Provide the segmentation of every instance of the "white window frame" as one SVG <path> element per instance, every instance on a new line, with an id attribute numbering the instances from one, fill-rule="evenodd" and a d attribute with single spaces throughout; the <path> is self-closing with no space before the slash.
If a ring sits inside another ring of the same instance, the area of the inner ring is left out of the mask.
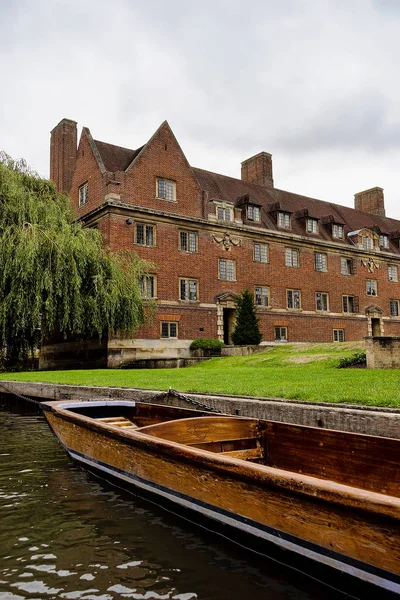
<path id="1" fill-rule="evenodd" d="M 195 232 L 188 230 L 179 230 L 179 250 L 189 253 L 196 253 L 198 248 L 198 236 L 197 232 Z"/>
<path id="2" fill-rule="evenodd" d="M 398 269 L 396 265 L 388 265 L 388 281 L 395 282 L 399 281 L 398 280 Z"/>
<path id="3" fill-rule="evenodd" d="M 176 321 L 160 321 L 160 338 L 163 339 L 177 339 L 178 337 L 178 322 Z M 163 335 L 163 330 L 165 331 L 166 328 L 167 330 L 167 335 Z"/>
<path id="4" fill-rule="evenodd" d="M 382 233 L 379 237 L 379 247 L 381 248 L 385 248 L 385 249 L 389 248 L 389 239 L 387 235 L 383 234 Z"/>
<path id="5" fill-rule="evenodd" d="M 354 273 L 354 259 L 345 257 L 341 257 L 341 274 L 344 275 L 353 275 Z"/>
<path id="6" fill-rule="evenodd" d="M 374 246 L 373 239 L 369 236 L 363 236 L 362 239 L 362 246 L 364 250 L 373 250 Z"/>
<path id="7" fill-rule="evenodd" d="M 220 204 L 216 204 L 216 216 L 217 220 L 221 221 L 225 221 L 229 222 L 233 221 L 233 207 L 224 203 Z"/>
<path id="8" fill-rule="evenodd" d="M 298 268 L 299 266 L 299 249 L 287 248 L 285 250 L 285 266 Z"/>
<path id="9" fill-rule="evenodd" d="M 254 262 L 268 263 L 268 246 L 269 245 L 256 242 L 255 244 L 254 242 L 253 253 L 253 258 Z"/>
<path id="10" fill-rule="evenodd" d="M 174 180 L 170 180 L 165 178 L 158 177 L 156 183 L 156 196 L 157 198 L 169 201 L 176 201 L 176 183 Z"/>
<path id="11" fill-rule="evenodd" d="M 218 271 L 219 279 L 225 281 L 236 281 L 236 261 L 232 260 L 223 259 L 219 259 L 218 266 Z"/>
<path id="12" fill-rule="evenodd" d="M 197 279 L 183 278 L 179 278 L 179 299 L 182 301 L 199 302 L 199 294 L 198 281 Z"/>
<path id="13" fill-rule="evenodd" d="M 327 253 L 315 252 L 314 255 L 314 267 L 315 271 L 326 272 L 327 272 Z"/>
<path id="14" fill-rule="evenodd" d="M 370 279 L 366 279 L 366 295 L 371 297 L 375 297 L 378 295 L 377 292 L 377 280 Z"/>
<path id="15" fill-rule="evenodd" d="M 255 305 L 258 307 L 269 307 L 270 305 L 270 288 L 265 286 L 255 286 L 254 290 Z"/>
<path id="16" fill-rule="evenodd" d="M 289 229 L 290 227 L 290 212 L 280 211 L 278 213 L 277 222 L 278 226 L 282 228 Z"/>
<path id="17" fill-rule="evenodd" d="M 318 234 L 318 220 L 313 218 L 307 218 L 307 220 L 306 229 L 308 233 Z"/>
<path id="18" fill-rule="evenodd" d="M 344 227 L 343 225 L 334 223 L 332 229 L 332 237 L 338 239 L 343 239 L 344 237 Z"/>
<path id="19" fill-rule="evenodd" d="M 316 292 L 315 298 L 316 300 L 316 311 L 319 312 L 328 312 L 329 310 L 329 294 L 325 292 Z"/>
<path id="20" fill-rule="evenodd" d="M 252 221 L 259 222 L 260 220 L 261 214 L 260 207 L 258 206 L 252 205 L 248 205 L 247 208 L 247 219 Z"/>
<path id="21" fill-rule="evenodd" d="M 336 342 L 344 342 L 345 340 L 345 330 L 340 328 L 338 329 L 333 329 L 333 341 Z"/>
<path id="22" fill-rule="evenodd" d="M 81 207 L 87 204 L 88 202 L 88 182 L 83 183 L 79 188 L 79 207 Z"/>
<path id="23" fill-rule="evenodd" d="M 301 291 L 297 289 L 286 289 L 286 305 L 287 309 L 292 310 L 301 310 Z"/>

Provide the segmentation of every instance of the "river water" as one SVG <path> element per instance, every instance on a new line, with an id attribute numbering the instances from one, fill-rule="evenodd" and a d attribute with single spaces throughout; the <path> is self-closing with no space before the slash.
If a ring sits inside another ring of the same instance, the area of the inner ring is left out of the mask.
<path id="1" fill-rule="evenodd" d="M 279 565 L 268 559 L 259 557 L 179 518 L 146 501 L 115 488 L 76 466 L 58 445 L 42 416 L 0 411 L 0 600 L 44 599 L 109 600 L 117 599 L 158 600 L 308 600 L 344 598 L 321 585 Z"/>

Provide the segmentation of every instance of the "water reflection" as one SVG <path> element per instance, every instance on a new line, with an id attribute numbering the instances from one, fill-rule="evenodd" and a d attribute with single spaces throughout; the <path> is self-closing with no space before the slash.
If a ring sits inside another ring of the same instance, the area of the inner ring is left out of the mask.
<path id="1" fill-rule="evenodd" d="M 247 597 L 256 600 L 315 600 L 322 597 L 338 598 L 316 584 L 304 581 L 270 561 L 260 560 L 223 540 L 183 522 L 149 503 L 114 488 L 76 467 L 58 445 L 41 416 L 28 416 L 0 410 L 0 600 L 40 599 L 107 600 L 130 598 L 141 600 L 159 599 L 164 600 L 242 600 Z"/>

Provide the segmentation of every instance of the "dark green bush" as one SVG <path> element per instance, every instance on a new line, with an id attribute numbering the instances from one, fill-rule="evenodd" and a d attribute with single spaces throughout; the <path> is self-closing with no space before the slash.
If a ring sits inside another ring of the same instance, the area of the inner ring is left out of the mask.
<path id="1" fill-rule="evenodd" d="M 359 351 L 348 357 L 340 359 L 338 364 L 338 368 L 346 368 L 357 367 L 359 368 L 366 367 L 366 353 L 363 351 Z"/>
<path id="2" fill-rule="evenodd" d="M 236 304 L 237 307 L 236 322 L 235 328 L 232 334 L 232 340 L 235 345 L 258 345 L 262 340 L 262 335 L 259 328 L 259 318 L 258 318 L 253 294 L 249 290 L 245 290 L 239 297 Z"/>
<path id="3" fill-rule="evenodd" d="M 217 351 L 221 349 L 225 344 L 221 341 L 216 339 L 204 338 L 198 338 L 193 340 L 190 346 L 190 350 L 197 350 L 197 349 Z"/>

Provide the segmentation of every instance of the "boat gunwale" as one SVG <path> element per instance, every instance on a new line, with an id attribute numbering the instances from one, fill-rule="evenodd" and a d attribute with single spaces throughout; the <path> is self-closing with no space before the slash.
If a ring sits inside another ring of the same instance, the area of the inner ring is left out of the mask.
<path id="1" fill-rule="evenodd" d="M 246 461 L 233 457 L 173 441 L 160 438 L 142 431 L 144 429 L 165 424 L 161 423 L 127 431 L 97 420 L 92 417 L 72 412 L 66 408 L 69 402 L 61 401 L 45 403 L 45 409 L 50 411 L 57 417 L 74 423 L 112 438 L 120 440 L 129 445 L 143 446 L 155 453 L 169 456 L 192 463 L 202 463 L 208 468 L 226 473 L 254 483 L 260 486 L 269 486 L 283 489 L 288 493 L 309 497 L 330 504 L 335 504 L 399 520 L 400 516 L 400 498 L 340 483 L 335 481 Z M 203 416 L 189 418 L 194 419 L 218 417 L 226 417 L 230 419 L 248 420 L 258 422 L 255 418 L 210 413 L 205 416 L 203 412 Z M 188 421 L 188 418 L 174 420 Z M 163 408 L 163 405 L 151 405 Z M 76 407 L 77 402 L 70 402 Z"/>

